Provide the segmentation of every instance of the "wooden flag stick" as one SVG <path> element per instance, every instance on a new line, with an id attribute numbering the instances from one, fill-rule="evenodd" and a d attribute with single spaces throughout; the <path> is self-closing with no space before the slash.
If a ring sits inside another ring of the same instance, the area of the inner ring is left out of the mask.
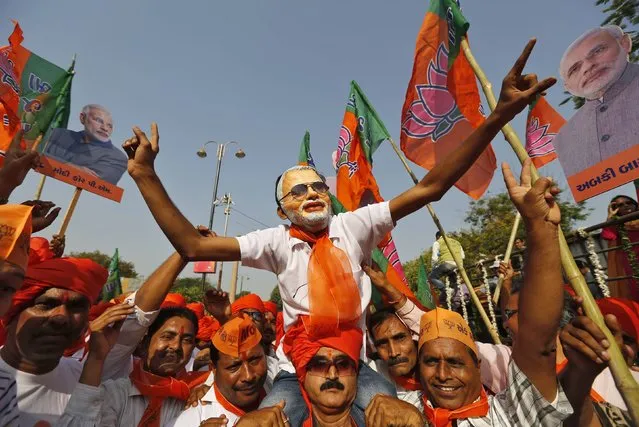
<path id="1" fill-rule="evenodd" d="M 36 200 L 40 200 L 44 184 L 45 184 L 46 179 L 46 175 L 42 175 L 39 182 L 34 199 Z M 31 151 L 36 151 L 38 148 L 42 140 L 44 134 L 40 134 L 36 139 L 33 144 L 31 148 Z"/>
<path id="2" fill-rule="evenodd" d="M 569 248 L 562 230 L 559 228 L 559 241 L 562 265 L 565 273 L 573 289 L 583 300 L 582 306 L 586 314 L 604 333 L 611 346 L 607 349 L 611 359 L 609 363 L 616 385 L 622 397 L 635 424 L 639 426 L 639 386 L 632 376 L 621 351 L 613 336 L 606 325 L 603 317 L 582 275 L 577 267 Z M 461 41 L 461 47 L 481 85 L 491 110 L 495 109 L 496 103 L 491 84 L 473 56 L 466 38 Z M 528 159 L 527 152 L 511 126 L 507 124 L 502 128 L 502 132 L 521 163 Z M 534 183 L 539 177 L 537 169 L 531 164 L 531 174 Z"/>
<path id="3" fill-rule="evenodd" d="M 510 261 L 512 250 L 518 229 L 520 224 L 521 216 L 519 212 L 517 212 L 515 218 L 509 239 L 504 258 L 503 262 L 507 264 Z M 504 274 L 499 274 L 498 281 L 495 291 L 493 299 L 494 303 L 498 305 L 500 292 L 503 284 L 504 278 Z"/>
<path id="4" fill-rule="evenodd" d="M 431 205 L 427 204 L 426 206 L 431 216 L 451 254 L 461 276 L 482 319 L 495 344 L 501 344 L 498 332 L 488 317 L 472 285 L 464 267 L 463 262 L 449 244 L 448 238 L 438 218 Z M 390 137 L 388 140 L 415 184 L 419 182 L 416 176 L 412 170 L 396 144 Z"/>
<path id="5" fill-rule="evenodd" d="M 59 231 L 57 234 L 60 236 L 64 236 L 68 227 L 70 221 L 76 206 L 82 191 L 82 189 L 76 187 L 74 194 L 67 210 L 63 219 L 63 221 Z"/>

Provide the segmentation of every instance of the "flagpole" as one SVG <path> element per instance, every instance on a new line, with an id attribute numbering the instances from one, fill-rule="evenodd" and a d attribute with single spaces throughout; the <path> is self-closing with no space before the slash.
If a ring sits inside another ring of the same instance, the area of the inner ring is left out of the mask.
<path id="1" fill-rule="evenodd" d="M 76 206 L 80 196 L 82 192 L 82 189 L 76 187 L 74 194 L 67 210 L 63 219 L 63 221 L 58 233 L 56 233 L 60 236 L 64 236 L 65 234 Z"/>
<path id="2" fill-rule="evenodd" d="M 573 289 L 583 300 L 582 306 L 586 314 L 603 332 L 611 346 L 607 350 L 610 356 L 609 364 L 617 387 L 635 424 L 639 425 L 639 386 L 632 376 L 621 351 L 612 334 L 606 325 L 603 317 L 582 275 L 577 267 L 560 226 L 558 233 L 562 265 L 565 273 Z M 472 69 L 479 80 L 491 110 L 496 107 L 496 100 L 492 90 L 492 85 L 472 54 L 467 40 L 464 36 L 461 42 L 461 47 Z M 501 130 L 522 165 L 528 157 L 524 147 L 510 124 L 506 124 Z M 533 183 L 540 177 L 536 168 L 531 164 L 531 172 Z"/>
<path id="3" fill-rule="evenodd" d="M 452 249 L 445 231 L 431 205 L 427 204 L 426 206 L 445 243 L 449 250 L 466 286 L 477 309 L 495 344 L 501 344 L 498 332 L 489 319 L 472 285 L 461 260 L 456 252 Z M 415 184 L 419 182 L 417 178 L 398 147 L 391 137 L 387 137 L 388 140 L 410 176 Z"/>
<path id="4" fill-rule="evenodd" d="M 518 229 L 520 224 L 521 216 L 519 212 L 517 212 L 513 225 L 504 257 L 503 262 L 507 264 L 510 261 L 512 250 Z M 499 274 L 498 281 L 493 298 L 494 303 L 496 304 L 499 302 L 499 298 L 502 285 L 505 277 L 503 274 Z"/>
<path id="5" fill-rule="evenodd" d="M 46 180 L 46 175 L 42 175 L 39 182 L 34 199 L 36 200 L 40 200 L 44 184 Z M 42 132 L 36 139 L 33 144 L 31 148 L 31 151 L 37 151 L 38 148 L 42 140 L 43 136 Z"/>

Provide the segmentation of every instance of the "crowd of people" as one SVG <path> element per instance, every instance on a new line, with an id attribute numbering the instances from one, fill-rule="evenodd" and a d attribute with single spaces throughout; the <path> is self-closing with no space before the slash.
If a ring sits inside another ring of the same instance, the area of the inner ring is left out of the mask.
<path id="1" fill-rule="evenodd" d="M 328 187 L 323 176 L 311 166 L 295 166 L 285 171 L 275 182 L 277 212 L 287 224 L 237 237 L 220 237 L 208 229 L 193 226 L 172 202 L 153 166 L 159 150 L 158 126 L 154 123 L 149 137 L 138 127 L 123 146 L 128 156 L 128 170 L 154 217 L 176 251 L 165 260 L 136 292 L 105 302 L 97 302 L 108 271 L 91 260 L 63 257 L 64 238 L 58 236 L 50 243 L 32 235 L 52 224 L 58 212 L 51 203 L 7 204 L 8 198 L 38 159 L 37 153 L 20 151 L 18 134 L 0 170 L 0 290 L 1 337 L 0 360 L 0 426 L 186 426 L 342 427 L 361 426 L 617 426 L 632 425 L 608 367 L 610 343 L 599 327 L 582 313 L 580 298 L 565 298 L 558 237 L 561 212 L 554 198 L 558 190 L 547 177 L 532 182 L 529 160 L 524 164 L 518 180 L 507 164 L 502 165 L 506 188 L 527 229 L 525 273 L 516 277 L 507 264 L 502 269 L 506 278 L 500 304 L 512 346 L 477 342 L 468 323 L 457 312 L 438 307 L 427 312 L 392 285 L 371 260 L 371 252 L 401 219 L 442 198 L 508 122 L 555 82 L 553 78 L 542 80 L 522 72 L 535 42 L 530 42 L 504 79 L 497 107 L 464 143 L 411 188 L 391 200 L 332 216 Z M 190 260 L 239 261 L 246 266 L 272 271 L 278 279 L 282 308 L 251 293 L 231 303 L 227 292 L 210 288 L 201 302 L 187 304 L 183 296 L 170 292 L 174 281 Z M 622 299 L 603 299 L 599 301 L 607 325 L 631 366 L 635 363 L 639 325 L 636 303 Z M 449 266 L 451 257 L 440 243 L 433 281 L 436 285 Z M 384 307 L 371 308 L 373 287 L 383 296 Z"/>

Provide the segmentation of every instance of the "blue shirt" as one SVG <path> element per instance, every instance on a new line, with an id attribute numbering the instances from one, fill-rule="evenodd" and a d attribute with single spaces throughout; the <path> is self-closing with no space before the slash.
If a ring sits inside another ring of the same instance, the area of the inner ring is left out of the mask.
<path id="1" fill-rule="evenodd" d="M 86 138 L 84 131 L 77 132 L 61 128 L 52 129 L 42 154 L 66 163 L 70 163 L 80 167 L 85 167 L 96 173 L 99 178 L 112 184 L 116 185 L 127 168 L 127 156 L 110 142 L 103 142 Z"/>

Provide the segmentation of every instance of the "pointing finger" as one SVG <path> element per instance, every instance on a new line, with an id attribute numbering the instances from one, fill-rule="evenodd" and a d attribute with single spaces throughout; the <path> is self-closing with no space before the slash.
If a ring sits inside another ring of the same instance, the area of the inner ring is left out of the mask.
<path id="1" fill-rule="evenodd" d="M 509 75 L 515 77 L 521 75 L 521 74 L 534 47 L 536 43 L 536 38 L 532 38 L 527 44 L 518 59 L 517 59 L 510 72 Z"/>
<path id="2" fill-rule="evenodd" d="M 522 168 L 520 176 L 520 180 L 521 186 L 528 187 L 530 187 L 532 178 L 531 177 L 531 159 L 527 158 L 524 162 L 522 166 Z"/>

